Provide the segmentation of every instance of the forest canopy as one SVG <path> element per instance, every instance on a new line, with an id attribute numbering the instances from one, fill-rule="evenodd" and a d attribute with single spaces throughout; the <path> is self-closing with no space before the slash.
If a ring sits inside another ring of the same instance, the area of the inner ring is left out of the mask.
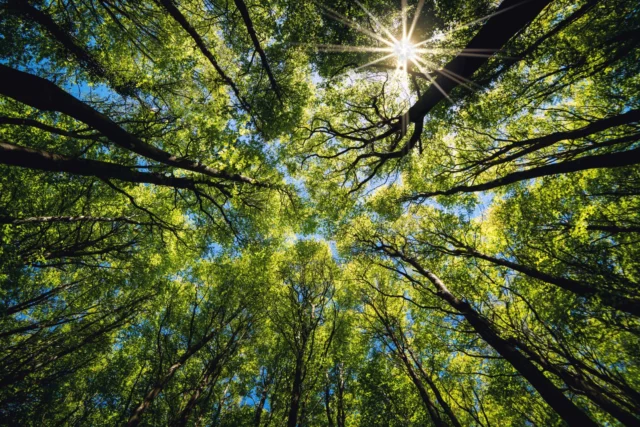
<path id="1" fill-rule="evenodd" d="M 490 426 L 639 426 L 640 419 L 640 4 L 631 0 L 0 0 L 0 425 L 21 426 Z"/>

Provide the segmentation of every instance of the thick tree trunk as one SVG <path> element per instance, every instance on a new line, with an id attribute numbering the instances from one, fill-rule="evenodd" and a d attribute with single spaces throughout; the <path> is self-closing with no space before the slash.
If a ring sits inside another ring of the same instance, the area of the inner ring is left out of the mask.
<path id="1" fill-rule="evenodd" d="M 198 180 L 182 177 L 167 176 L 161 173 L 149 172 L 140 172 L 136 170 L 122 165 L 95 160 L 69 157 L 45 151 L 28 148 L 0 141 L 0 164 L 23 167 L 38 170 L 56 172 L 63 172 L 83 176 L 90 176 L 106 180 L 112 179 L 134 183 L 151 184 L 176 188 L 194 190 L 197 184 L 219 188 L 224 188 L 218 184 L 204 180 Z"/>
<path id="2" fill-rule="evenodd" d="M 530 267 L 502 259 L 490 256 L 473 249 L 469 249 L 460 253 L 480 259 L 488 261 L 496 265 L 503 266 L 522 273 L 528 276 L 557 286 L 568 291 L 586 298 L 599 297 L 603 304 L 621 311 L 627 312 L 636 316 L 640 316 L 640 300 L 635 299 L 602 291 L 595 288 L 591 285 L 570 279 L 550 275 Z"/>
<path id="3" fill-rule="evenodd" d="M 290 400 L 290 404 L 287 423 L 287 427 L 296 427 L 298 423 L 298 417 L 302 395 L 303 369 L 303 355 L 299 354 L 296 358 L 294 377 Z"/>
<path id="4" fill-rule="evenodd" d="M 179 157 L 146 143 L 128 132 L 106 116 L 47 80 L 0 64 L 0 93 L 22 103 L 44 111 L 56 111 L 67 115 L 86 124 L 100 132 L 116 145 L 120 147 L 163 164 L 188 170 L 210 177 L 259 186 L 267 186 L 251 178 L 236 174 L 232 174 L 212 168 L 195 161 Z"/>
<path id="5" fill-rule="evenodd" d="M 518 350 L 513 344 L 499 336 L 488 321 L 472 308 L 470 304 L 455 297 L 435 274 L 426 270 L 414 259 L 398 252 L 391 247 L 382 245 L 376 248 L 383 251 L 392 257 L 400 259 L 409 264 L 420 274 L 429 280 L 436 288 L 438 297 L 460 313 L 487 344 L 495 350 L 509 363 L 534 387 L 549 406 L 554 409 L 569 426 L 582 427 L 596 427 L 597 425 L 581 410 L 572 402 L 527 358 L 522 354 Z"/>
<path id="6" fill-rule="evenodd" d="M 476 83 L 483 86 L 488 84 L 507 71 L 515 64 L 523 60 L 529 55 L 533 53 L 547 40 L 557 34 L 564 29 L 581 18 L 598 4 L 601 0 L 589 0 L 579 9 L 575 10 L 572 14 L 565 18 L 549 31 L 539 38 L 525 50 L 511 57 L 504 58 L 501 63 L 501 67 L 496 71 L 490 75 L 482 78 L 480 81 L 476 81 Z"/>
<path id="7" fill-rule="evenodd" d="M 640 418 L 638 418 L 618 406 L 607 397 L 602 390 L 597 389 L 589 382 L 577 375 L 563 368 L 552 363 L 541 356 L 519 340 L 511 340 L 517 347 L 522 349 L 531 359 L 546 370 L 560 378 L 577 393 L 583 395 L 626 426 L 631 427 L 640 425 Z"/>
<path id="8" fill-rule="evenodd" d="M 626 151 L 581 157 L 576 159 L 548 165 L 533 168 L 508 174 L 502 177 L 485 183 L 472 185 L 462 185 L 443 190 L 414 194 L 403 199 L 406 201 L 421 201 L 434 196 L 443 195 L 451 195 L 461 193 L 470 193 L 490 190 L 510 184 L 518 182 L 541 177 L 575 172 L 592 169 L 607 168 L 615 168 L 629 166 L 640 163 L 640 147 Z"/>
<path id="9" fill-rule="evenodd" d="M 504 0 L 494 14 L 483 26 L 464 49 L 473 53 L 477 49 L 494 52 L 499 50 L 516 34 L 526 28 L 552 0 L 532 0 L 525 2 L 518 0 Z M 460 84 L 446 75 L 455 75 L 459 81 L 470 79 L 475 72 L 489 60 L 489 58 L 458 55 L 444 67 L 444 72 L 436 78 L 434 83 L 429 88 L 409 110 L 409 120 L 414 123 L 422 121 L 427 114 L 454 89 Z"/>

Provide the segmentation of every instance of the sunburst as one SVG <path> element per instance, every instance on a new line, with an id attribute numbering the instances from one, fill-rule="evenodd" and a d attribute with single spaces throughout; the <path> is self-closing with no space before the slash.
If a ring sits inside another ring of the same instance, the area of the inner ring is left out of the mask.
<path id="1" fill-rule="evenodd" d="M 376 32 L 367 29 L 357 22 L 349 19 L 336 11 L 318 2 L 315 2 L 327 16 L 350 27 L 377 42 L 378 46 L 314 45 L 317 50 L 325 52 L 363 52 L 383 55 L 353 69 L 355 71 L 371 67 L 380 67 L 389 68 L 388 62 L 394 60 L 396 72 L 407 85 L 410 67 L 427 79 L 450 100 L 449 96 L 441 89 L 432 74 L 437 73 L 466 87 L 472 89 L 472 82 L 448 70 L 440 69 L 435 56 L 446 54 L 454 54 L 464 56 L 492 56 L 496 50 L 488 49 L 479 49 L 472 51 L 460 51 L 437 46 L 445 41 L 450 34 L 493 17 L 495 13 L 456 27 L 446 32 L 437 32 L 430 38 L 419 41 L 413 41 L 414 32 L 421 12 L 424 5 L 424 0 L 419 0 L 410 23 L 407 15 L 408 9 L 407 0 L 402 0 L 401 9 L 401 28 L 391 30 L 387 27 L 359 1 L 355 0 L 356 4 L 364 11 L 376 27 Z"/>

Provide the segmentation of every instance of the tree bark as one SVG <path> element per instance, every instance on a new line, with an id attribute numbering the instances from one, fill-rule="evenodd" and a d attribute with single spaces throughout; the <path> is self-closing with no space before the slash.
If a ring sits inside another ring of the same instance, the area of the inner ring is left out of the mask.
<path id="1" fill-rule="evenodd" d="M 533 268 L 509 261 L 484 254 L 472 249 L 469 249 L 463 253 L 476 258 L 488 261 L 493 264 L 506 267 L 524 274 L 528 276 L 559 287 L 575 294 L 586 298 L 599 297 L 602 303 L 612 308 L 632 314 L 636 316 L 640 316 L 640 301 L 635 299 L 619 295 L 614 295 L 599 290 L 590 285 L 574 280 L 550 275 Z"/>
<path id="2" fill-rule="evenodd" d="M 259 55 L 264 68 L 266 72 L 271 85 L 278 98 L 280 98 L 281 94 L 276 80 L 274 76 L 265 53 L 260 44 L 248 10 L 245 4 L 242 0 L 233 0 L 241 15 L 254 46 Z"/>
<path id="3" fill-rule="evenodd" d="M 523 350 L 530 358 L 547 371 L 551 372 L 560 378 L 577 393 L 586 397 L 606 412 L 626 426 L 631 427 L 640 425 L 640 418 L 637 418 L 630 413 L 621 408 L 604 395 L 602 391 L 597 389 L 591 384 L 579 376 L 574 374 L 562 367 L 556 365 L 541 356 L 519 340 L 513 339 L 512 341 L 515 345 Z"/>
<path id="4" fill-rule="evenodd" d="M 324 388 L 324 393 L 325 409 L 327 420 L 327 427 L 334 427 L 333 415 L 331 407 L 331 392 L 328 374 L 327 375 L 327 381 Z"/>
<path id="5" fill-rule="evenodd" d="M 581 410 L 572 402 L 527 358 L 511 343 L 500 336 L 486 319 L 472 308 L 468 302 L 460 300 L 451 293 L 443 282 L 433 273 L 423 268 L 416 260 L 401 253 L 389 246 L 376 246 L 377 250 L 385 252 L 393 258 L 399 259 L 411 265 L 418 273 L 426 278 L 433 284 L 437 291 L 436 295 L 461 314 L 486 343 L 495 350 L 508 362 L 534 387 L 549 406 L 554 409 L 569 426 L 582 427 L 596 427 L 597 425 Z"/>
<path id="6" fill-rule="evenodd" d="M 268 388 L 266 384 L 263 388 L 258 406 L 255 413 L 254 420 L 254 427 L 260 427 L 261 423 L 262 413 L 264 409 L 268 396 Z"/>
<path id="7" fill-rule="evenodd" d="M 510 184 L 522 181 L 541 177 L 575 172 L 592 169 L 607 168 L 615 168 L 629 166 L 640 163 L 640 148 L 633 149 L 620 152 L 586 156 L 572 160 L 533 168 L 527 170 L 510 173 L 500 178 L 480 184 L 455 186 L 446 190 L 441 190 L 430 192 L 420 193 L 405 197 L 403 201 L 421 201 L 434 196 L 443 195 L 451 195 L 461 193 L 470 193 L 490 190 Z"/>
<path id="8" fill-rule="evenodd" d="M 0 164 L 23 167 L 33 169 L 54 172 L 63 172 L 83 176 L 90 176 L 106 180 L 113 179 L 126 182 L 151 184 L 176 188 L 194 190 L 197 184 L 224 189 L 221 185 L 205 180 L 194 180 L 189 178 L 169 176 L 160 173 L 150 172 L 140 172 L 131 168 L 117 164 L 94 160 L 79 158 L 75 159 L 54 153 L 15 145 L 0 141 Z"/>
<path id="9" fill-rule="evenodd" d="M 299 354 L 296 358 L 294 377 L 291 394 L 287 425 L 289 427 L 296 427 L 298 424 L 298 416 L 302 394 L 303 372 L 303 355 Z"/>
<path id="10" fill-rule="evenodd" d="M 528 26 L 545 7 L 549 4 L 552 0 L 531 0 L 523 3 L 519 0 L 504 0 L 494 14 L 483 26 L 467 45 L 464 50 L 473 52 L 477 50 L 497 52 L 514 36 Z M 446 75 L 452 75 L 462 81 L 470 79 L 475 72 L 490 59 L 485 57 L 470 57 L 462 55 L 458 55 L 444 67 L 445 72 L 436 77 L 434 82 L 409 110 L 409 121 L 415 123 L 423 120 L 426 115 L 455 88 L 460 84 Z"/>
<path id="11" fill-rule="evenodd" d="M 269 187 L 269 185 L 261 183 L 251 178 L 214 169 L 195 161 L 179 157 L 144 142 L 128 132 L 106 116 L 47 80 L 0 64 L 0 94 L 7 96 L 19 102 L 44 111 L 56 111 L 67 115 L 92 127 L 100 132 L 116 145 L 142 156 L 166 165 L 192 171 L 209 177 L 264 187 Z"/>

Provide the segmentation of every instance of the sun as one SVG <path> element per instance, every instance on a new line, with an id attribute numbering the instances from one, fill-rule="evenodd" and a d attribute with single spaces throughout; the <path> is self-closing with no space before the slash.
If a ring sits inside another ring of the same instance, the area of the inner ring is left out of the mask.
<path id="1" fill-rule="evenodd" d="M 430 81 L 447 99 L 451 100 L 436 81 L 434 75 L 438 73 L 467 87 L 466 82 L 471 83 L 468 79 L 462 77 L 450 70 L 443 69 L 437 58 L 445 54 L 453 53 L 459 56 L 483 56 L 490 57 L 495 53 L 495 49 L 475 49 L 471 52 L 460 51 L 448 48 L 444 45 L 449 34 L 480 22 L 491 17 L 490 15 L 450 29 L 445 32 L 437 31 L 430 37 L 417 43 L 412 40 L 425 0 L 418 0 L 411 21 L 407 16 L 408 5 L 406 0 L 401 0 L 401 29 L 389 29 L 358 0 L 353 0 L 366 14 L 373 25 L 368 28 L 358 22 L 343 15 L 328 7 L 318 0 L 312 0 L 321 10 L 323 14 L 369 37 L 374 41 L 375 45 L 367 45 L 354 46 L 325 44 L 312 46 L 319 51 L 328 52 L 365 52 L 383 56 L 374 59 L 369 62 L 349 70 L 353 72 L 370 67 L 376 67 L 386 70 L 394 67 L 404 84 L 408 84 L 409 75 L 423 77 Z M 395 67 L 385 64 L 395 60 Z"/>
<path id="2" fill-rule="evenodd" d="M 356 71 L 363 68 L 380 66 L 385 67 L 384 61 L 395 61 L 396 69 L 406 82 L 409 68 L 413 68 L 432 82 L 431 71 L 438 68 L 436 64 L 432 63 L 428 57 L 434 50 L 428 49 L 424 45 L 433 42 L 429 39 L 415 44 L 412 40 L 412 36 L 425 0 L 419 0 L 412 20 L 408 23 L 407 14 L 407 0 L 402 0 L 401 19 L 402 29 L 395 34 L 381 23 L 379 19 L 368 10 L 358 0 L 354 0 L 367 15 L 377 29 L 369 29 L 357 22 L 342 15 L 319 2 L 314 1 L 326 15 L 364 34 L 378 42 L 377 46 L 316 45 L 316 49 L 327 52 L 369 52 L 384 55 L 352 70 Z"/>
<path id="3" fill-rule="evenodd" d="M 417 53 L 416 46 L 407 38 L 403 38 L 400 40 L 395 41 L 393 48 L 393 52 L 396 58 L 397 63 L 398 67 L 406 70 L 408 62 L 416 61 L 418 51 Z"/>

